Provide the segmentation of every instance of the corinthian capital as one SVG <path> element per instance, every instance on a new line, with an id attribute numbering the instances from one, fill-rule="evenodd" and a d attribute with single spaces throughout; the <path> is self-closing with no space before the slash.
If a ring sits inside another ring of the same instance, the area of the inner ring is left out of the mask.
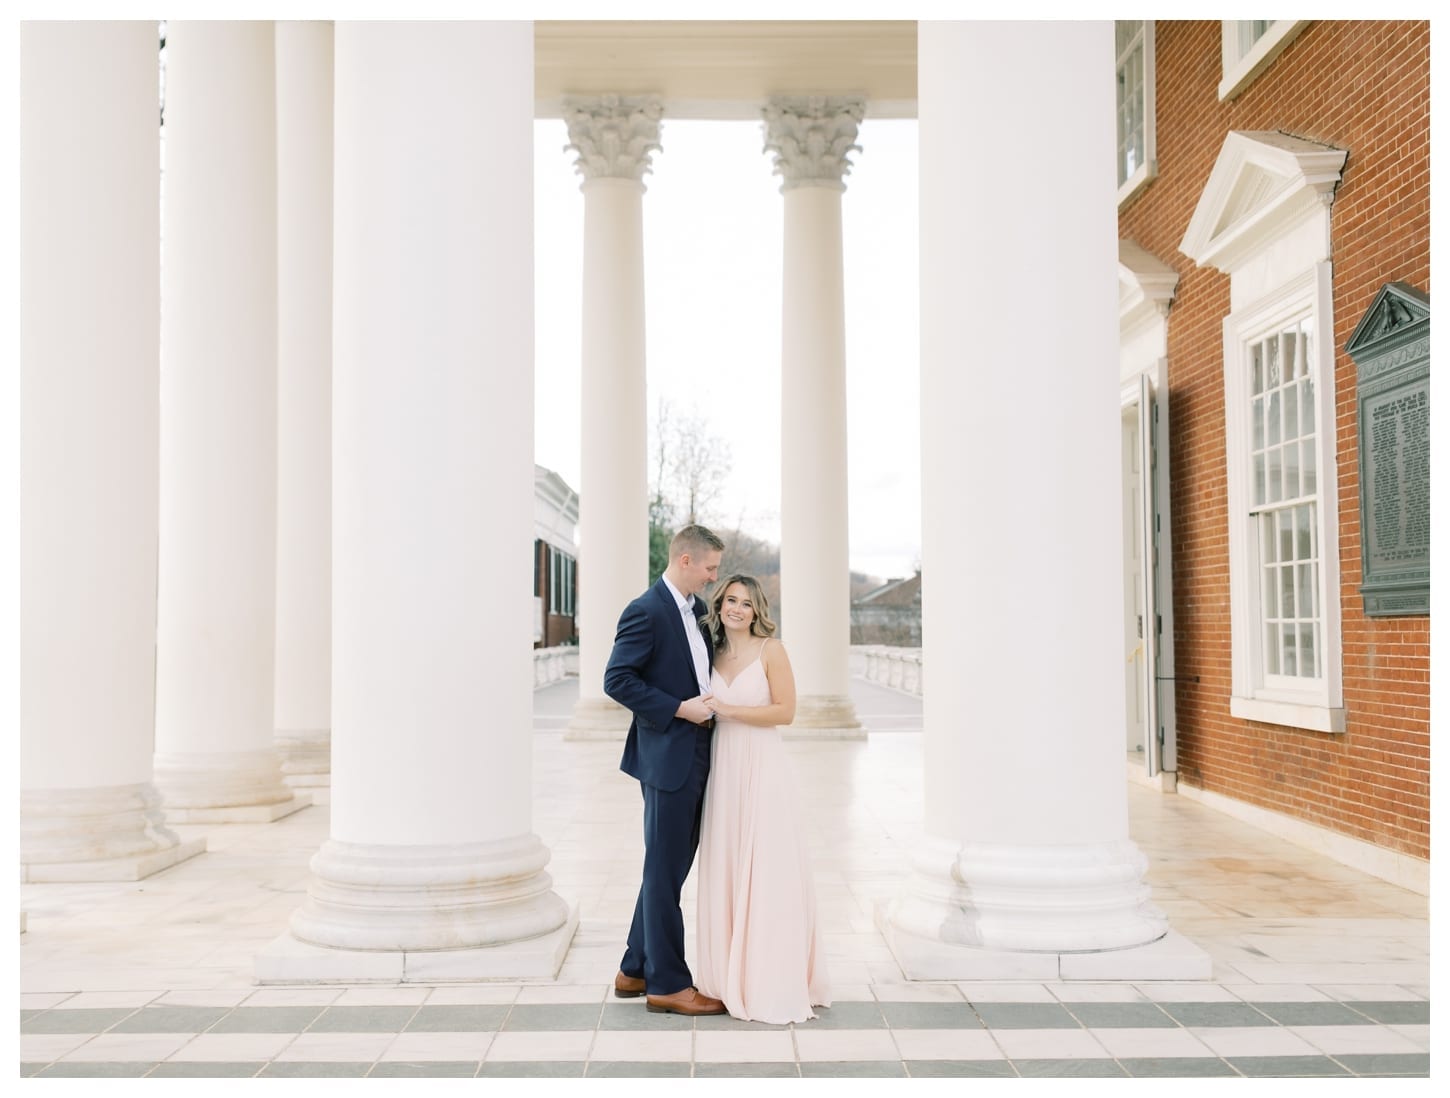
<path id="1" fill-rule="evenodd" d="M 589 97 L 567 98 L 564 103 L 564 118 L 568 127 L 569 144 L 564 147 L 579 153 L 575 166 L 586 181 L 597 178 L 620 178 L 642 183 L 643 174 L 650 170 L 650 152 L 659 148 L 661 105 L 657 96 L 622 96 L 611 94 Z"/>
<path id="2" fill-rule="evenodd" d="M 865 100 L 858 96 L 778 96 L 770 99 L 764 110 L 765 149 L 775 155 L 775 172 L 783 177 L 782 191 L 801 186 L 827 187 L 845 191 L 844 177 L 851 169 L 846 155 L 861 148 L 854 143 L 864 114 Z"/>

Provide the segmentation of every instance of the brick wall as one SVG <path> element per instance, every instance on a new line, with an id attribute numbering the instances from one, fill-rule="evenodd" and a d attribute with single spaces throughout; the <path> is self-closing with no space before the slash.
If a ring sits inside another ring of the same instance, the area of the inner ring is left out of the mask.
<path id="1" fill-rule="evenodd" d="M 1312 23 L 1237 99 L 1220 104 L 1216 90 L 1221 74 L 1220 23 L 1161 21 L 1156 24 L 1158 177 L 1120 213 L 1120 231 L 1175 268 L 1181 277 L 1168 322 L 1176 674 L 1201 680 L 1176 684 L 1180 780 L 1398 851 L 1429 857 L 1429 617 L 1366 619 L 1362 607 L 1355 365 L 1342 349 L 1383 282 L 1398 280 L 1429 293 L 1429 23 L 1325 21 Z M 1197 267 L 1178 248 L 1228 130 L 1280 130 L 1349 151 L 1331 213 L 1334 312 L 1344 698 L 1349 715 L 1345 734 L 1326 734 L 1236 719 L 1230 715 L 1231 649 L 1222 321 L 1229 308 L 1229 276 Z"/>

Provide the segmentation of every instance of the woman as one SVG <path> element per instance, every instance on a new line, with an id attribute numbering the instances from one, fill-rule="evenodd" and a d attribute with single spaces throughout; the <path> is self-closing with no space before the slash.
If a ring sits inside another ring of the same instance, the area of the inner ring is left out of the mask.
<path id="1" fill-rule="evenodd" d="M 718 585 L 707 623 L 716 651 L 707 700 L 716 715 L 710 774 L 704 800 L 698 860 L 696 979 L 701 992 L 721 999 L 735 1018 L 782 1024 L 814 1018 L 813 1005 L 829 1006 L 830 997 L 812 879 L 796 807 L 798 793 L 777 726 L 792 722 L 797 698 L 788 654 L 777 639 L 765 596 L 756 578 L 737 573 Z"/>

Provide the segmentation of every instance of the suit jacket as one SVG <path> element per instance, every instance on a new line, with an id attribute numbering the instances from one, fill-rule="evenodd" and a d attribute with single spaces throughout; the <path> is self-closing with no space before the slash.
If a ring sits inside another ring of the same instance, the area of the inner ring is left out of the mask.
<path id="1" fill-rule="evenodd" d="M 628 605 L 619 619 L 614 646 L 604 674 L 604 692 L 633 713 L 620 766 L 623 771 L 644 783 L 668 792 L 684 785 L 692 763 L 699 726 L 674 716 L 682 700 L 698 696 L 700 691 L 684 620 L 671 592 L 662 579 Z M 697 627 L 705 612 L 704 600 L 697 595 L 694 604 Z M 712 652 L 707 638 L 707 656 Z"/>

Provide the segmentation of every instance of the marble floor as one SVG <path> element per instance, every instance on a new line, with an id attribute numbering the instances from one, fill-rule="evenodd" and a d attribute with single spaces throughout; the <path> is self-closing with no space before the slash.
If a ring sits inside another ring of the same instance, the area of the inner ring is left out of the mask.
<path id="1" fill-rule="evenodd" d="M 816 1020 L 790 1027 L 652 1014 L 608 995 L 637 890 L 640 853 L 638 785 L 617 771 L 618 743 L 565 742 L 562 733 L 578 689 L 571 679 L 535 694 L 535 829 L 550 848 L 556 892 L 579 906 L 580 927 L 556 981 L 425 986 L 258 987 L 252 979 L 253 954 L 282 934 L 306 890 L 308 860 L 328 833 L 327 807 L 317 805 L 271 824 L 176 827 L 183 837 L 206 836 L 207 853 L 138 883 L 20 885 L 27 928 L 20 938 L 18 1060 L 22 1076 L 945 1076 L 1428 1076 L 1430 1054 L 1428 900 L 1229 818 L 1207 806 L 1125 781 L 1133 837 L 1150 859 L 1149 884 L 1173 926 L 1213 957 L 1213 979 L 1194 983 L 912 983 L 904 980 L 873 923 L 875 904 L 898 890 L 913 832 L 920 828 L 921 700 L 857 679 L 852 692 L 870 736 L 866 741 L 790 745 L 803 793 L 836 1003 Z M 685 896 L 686 927 L 693 924 L 693 877 Z"/>

